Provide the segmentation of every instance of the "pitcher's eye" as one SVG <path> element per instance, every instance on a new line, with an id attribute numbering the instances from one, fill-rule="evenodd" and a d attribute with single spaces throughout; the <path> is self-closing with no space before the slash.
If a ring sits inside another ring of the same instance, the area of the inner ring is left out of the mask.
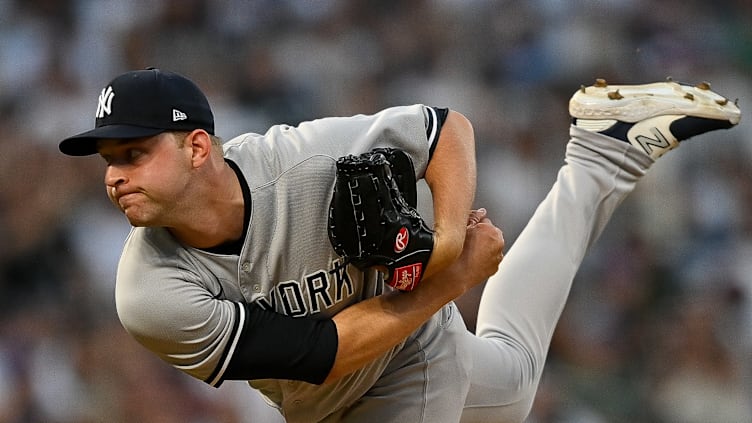
<path id="1" fill-rule="evenodd" d="M 139 149 L 129 149 L 127 152 L 128 162 L 132 162 L 139 158 L 143 153 L 143 151 Z"/>

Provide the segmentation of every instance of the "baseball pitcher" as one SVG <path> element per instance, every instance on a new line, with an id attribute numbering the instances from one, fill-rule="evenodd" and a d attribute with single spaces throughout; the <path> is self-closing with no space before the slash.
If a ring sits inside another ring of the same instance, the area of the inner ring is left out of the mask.
<path id="1" fill-rule="evenodd" d="M 208 101 L 196 84 L 178 74 L 151 68 L 121 74 L 104 87 L 99 98 L 94 129 L 61 141 L 60 150 L 72 156 L 98 154 L 104 159 L 107 195 L 133 226 L 123 248 L 116 281 L 116 308 L 123 326 L 141 344 L 174 367 L 214 387 L 227 380 L 246 380 L 290 422 L 522 422 L 531 408 L 552 335 L 579 264 L 619 204 L 660 156 L 686 139 L 713 130 L 732 127 L 739 122 L 740 110 L 706 85 L 690 86 L 669 82 L 631 86 L 609 86 L 604 80 L 575 92 L 568 106 L 573 119 L 564 163 L 553 186 L 506 257 L 502 233 L 481 209 L 471 211 L 475 186 L 474 138 L 471 123 L 455 110 L 419 105 L 392 107 L 371 115 L 323 118 L 295 126 L 275 125 L 264 134 L 246 133 L 224 143 L 214 135 L 214 120 Z M 475 335 L 467 331 L 452 300 L 486 279 Z M 434 223 L 428 226 L 415 209 L 415 180 L 425 179 L 433 196 Z"/>

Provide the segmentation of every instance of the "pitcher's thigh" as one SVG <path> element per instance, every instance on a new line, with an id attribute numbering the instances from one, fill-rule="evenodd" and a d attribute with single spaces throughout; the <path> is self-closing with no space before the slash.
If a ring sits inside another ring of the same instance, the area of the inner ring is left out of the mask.
<path id="1" fill-rule="evenodd" d="M 537 371 L 531 368 L 526 352 L 512 341 L 474 337 L 470 342 L 473 365 L 470 377 L 470 385 L 460 423 L 496 423 L 523 422 L 529 413 L 536 393 L 538 382 Z"/>

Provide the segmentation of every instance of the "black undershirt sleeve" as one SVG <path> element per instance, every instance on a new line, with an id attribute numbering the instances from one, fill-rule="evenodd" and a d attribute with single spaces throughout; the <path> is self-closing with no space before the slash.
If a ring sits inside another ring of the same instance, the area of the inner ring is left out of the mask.
<path id="1" fill-rule="evenodd" d="M 333 365 L 338 346 L 337 328 L 332 319 L 294 318 L 274 312 L 262 309 L 256 305 L 237 303 L 241 307 L 245 307 L 246 317 L 238 341 L 222 379 L 227 380 L 282 379 L 303 381 L 314 384 L 321 384 L 327 377 Z"/>
<path id="2" fill-rule="evenodd" d="M 438 142 L 440 135 L 442 127 L 446 120 L 450 109 L 446 108 L 430 107 L 435 114 L 435 120 L 431 118 L 427 119 L 426 124 L 426 131 L 429 138 L 434 130 L 435 130 L 434 140 L 429 151 L 429 158 L 432 157 Z"/>
<path id="3" fill-rule="evenodd" d="M 449 112 L 449 108 L 443 108 L 433 107 L 436 112 L 437 112 L 438 118 L 439 127 L 441 127 L 444 123 L 445 122 Z"/>

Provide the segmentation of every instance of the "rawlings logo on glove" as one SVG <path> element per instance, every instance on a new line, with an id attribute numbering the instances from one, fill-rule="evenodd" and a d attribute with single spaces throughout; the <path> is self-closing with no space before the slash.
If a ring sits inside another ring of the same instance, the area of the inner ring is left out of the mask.
<path id="1" fill-rule="evenodd" d="M 329 238 L 334 250 L 350 263 L 363 270 L 373 266 L 382 266 L 388 270 L 387 283 L 399 290 L 410 291 L 418 285 L 433 248 L 433 234 L 415 208 L 417 204 L 417 190 L 413 164 L 409 156 L 397 149 L 379 148 L 357 156 L 349 155 L 338 159 L 335 187 L 329 211 L 328 228 Z"/>
<path id="2" fill-rule="evenodd" d="M 409 235 L 408 231 L 406 227 L 402 227 L 399 231 L 395 240 L 394 247 L 395 253 L 400 253 L 404 251 L 409 241 Z"/>

